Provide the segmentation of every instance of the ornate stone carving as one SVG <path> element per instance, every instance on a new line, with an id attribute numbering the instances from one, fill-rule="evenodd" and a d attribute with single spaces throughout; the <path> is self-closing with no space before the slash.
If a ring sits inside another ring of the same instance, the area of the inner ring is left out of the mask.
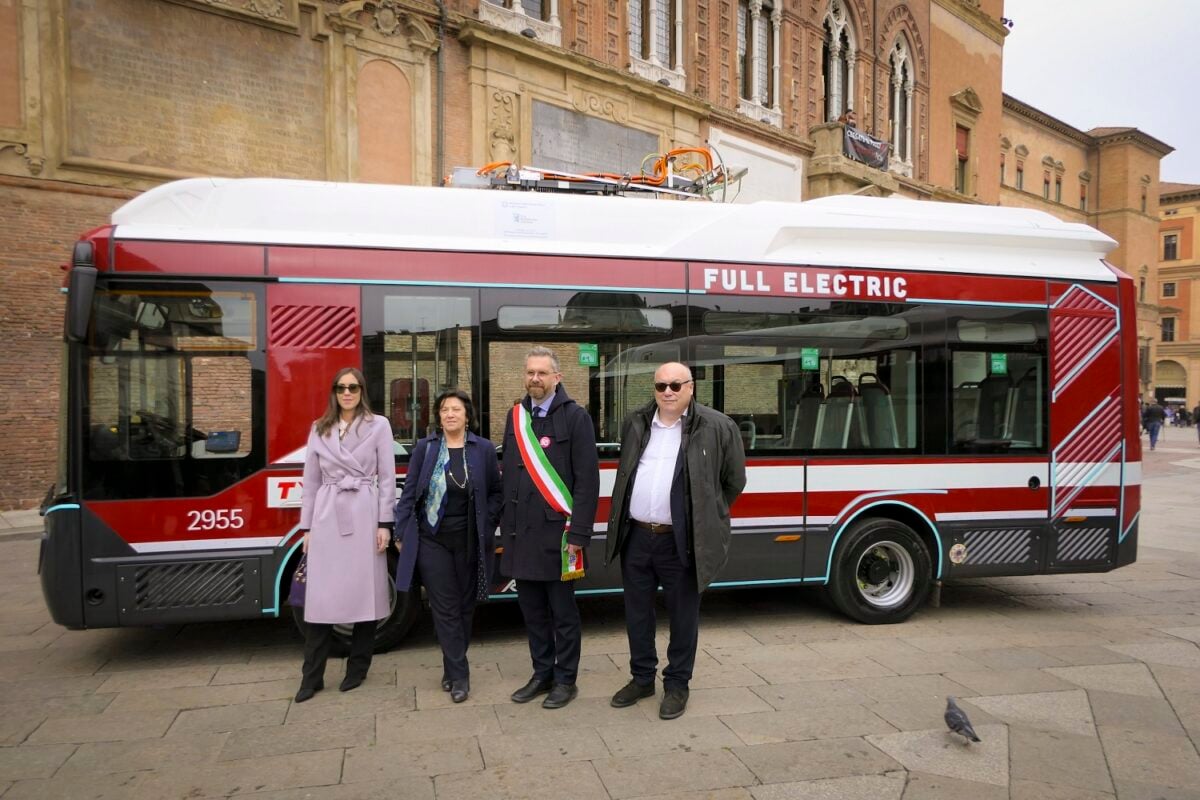
<path id="1" fill-rule="evenodd" d="M 478 14 L 479 20 L 515 34 L 522 34 L 526 31 L 532 32 L 539 41 L 561 47 L 562 39 L 561 25 L 557 12 L 557 0 L 551 0 L 550 19 L 546 21 L 527 15 L 520 3 L 514 3 L 514 7 L 508 8 L 483 0 L 479 3 Z"/>
<path id="2" fill-rule="evenodd" d="M 437 49 L 438 43 L 436 35 L 432 28 L 420 17 L 404 9 L 397 0 L 355 0 L 341 4 L 336 13 L 337 18 L 368 26 L 386 37 L 407 36 L 409 44 L 413 47 L 431 51 Z"/>
<path id="3" fill-rule="evenodd" d="M 298 24 L 298 7 L 297 0 L 189 0 L 183 0 L 184 4 L 202 5 L 275 22 L 286 22 L 292 25 Z"/>
<path id="4" fill-rule="evenodd" d="M 578 111 L 593 116 L 602 117 L 619 124 L 627 124 L 629 120 L 629 112 L 627 107 L 610 98 L 606 98 L 585 90 L 578 90 L 572 98 L 572 105 Z"/>
<path id="5" fill-rule="evenodd" d="M 36 156 L 32 156 L 28 154 L 28 146 L 24 143 L 4 140 L 0 140 L 0 154 L 5 150 L 11 149 L 17 156 L 21 156 L 25 161 L 31 175 L 38 176 L 42 171 L 45 161 L 44 157 Z"/>
<path id="6" fill-rule="evenodd" d="M 500 91 L 494 91 L 490 99 L 488 134 L 490 159 L 497 162 L 515 161 L 518 153 L 516 130 L 516 115 L 517 97 L 511 93 Z"/>
<path id="7" fill-rule="evenodd" d="M 971 117 L 975 117 L 984 110 L 983 104 L 978 95 L 973 88 L 968 86 L 950 97 L 950 102 L 958 111 L 962 112 Z"/>

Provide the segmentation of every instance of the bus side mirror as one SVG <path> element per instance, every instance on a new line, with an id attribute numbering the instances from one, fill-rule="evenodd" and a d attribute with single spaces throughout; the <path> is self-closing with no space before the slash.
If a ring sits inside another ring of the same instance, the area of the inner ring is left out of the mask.
<path id="1" fill-rule="evenodd" d="M 98 272 L 94 265 L 92 244 L 88 242 L 78 242 L 75 247 L 68 283 L 68 297 L 65 330 L 66 339 L 71 342 L 82 342 L 86 340 L 90 324 L 90 318 Z"/>

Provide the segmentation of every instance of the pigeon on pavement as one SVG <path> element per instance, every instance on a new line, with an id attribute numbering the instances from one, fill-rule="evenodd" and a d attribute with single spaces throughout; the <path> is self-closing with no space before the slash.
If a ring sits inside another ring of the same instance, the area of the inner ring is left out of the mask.
<path id="1" fill-rule="evenodd" d="M 950 695 L 947 699 L 947 705 L 944 717 L 947 726 L 951 732 L 958 734 L 972 742 L 980 742 L 981 740 L 975 732 L 966 714 L 957 705 L 954 697 Z"/>

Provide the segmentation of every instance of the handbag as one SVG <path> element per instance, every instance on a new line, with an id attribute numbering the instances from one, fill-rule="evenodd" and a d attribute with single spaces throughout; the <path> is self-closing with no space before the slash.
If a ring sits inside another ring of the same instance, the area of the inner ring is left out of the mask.
<path id="1" fill-rule="evenodd" d="M 307 572 L 307 553 L 303 553 L 301 558 L 293 574 L 288 599 L 289 606 L 297 607 L 303 607 L 305 603 Z"/>

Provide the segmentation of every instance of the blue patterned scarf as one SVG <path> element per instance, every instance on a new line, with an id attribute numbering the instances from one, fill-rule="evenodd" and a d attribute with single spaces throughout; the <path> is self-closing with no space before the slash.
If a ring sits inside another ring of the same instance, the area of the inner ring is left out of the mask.
<path id="1" fill-rule="evenodd" d="M 449 460 L 448 450 L 445 437 L 439 437 L 440 445 L 436 462 L 435 462 L 426 496 L 425 509 L 426 520 L 431 531 L 436 531 L 440 523 L 444 509 L 444 498 L 447 490 L 446 471 Z"/>

